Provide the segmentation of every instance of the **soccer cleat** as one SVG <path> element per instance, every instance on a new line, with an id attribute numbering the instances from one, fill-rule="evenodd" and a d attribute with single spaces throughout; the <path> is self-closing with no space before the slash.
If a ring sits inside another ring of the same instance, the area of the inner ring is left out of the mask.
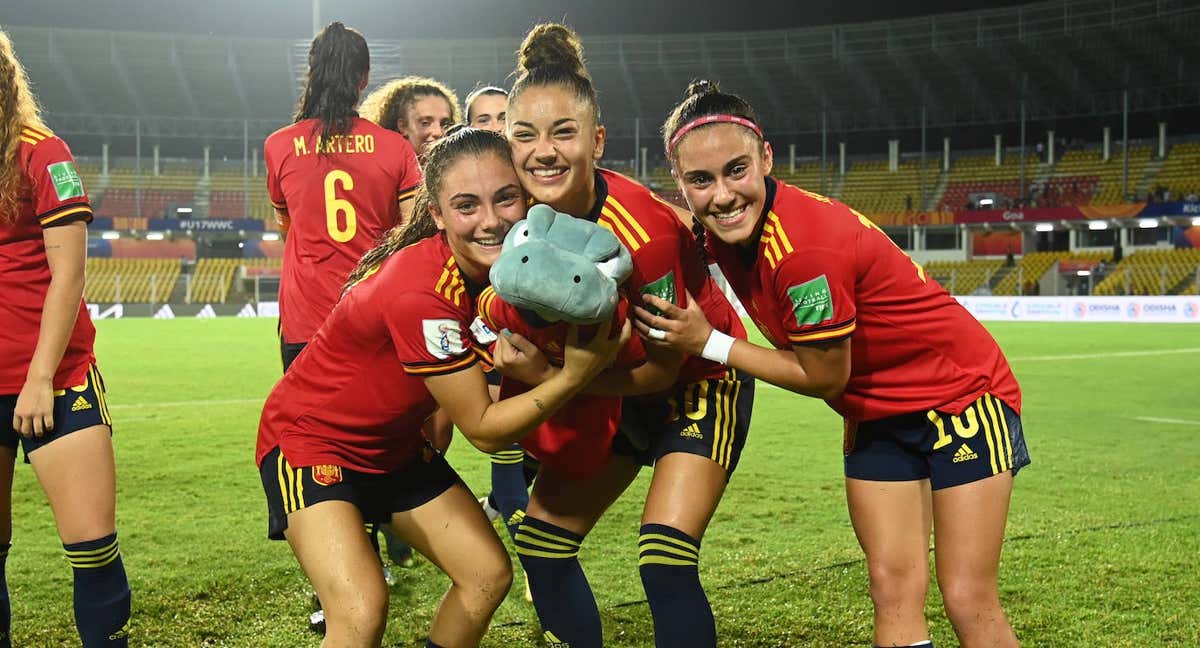
<path id="1" fill-rule="evenodd" d="M 325 616 L 323 610 L 318 610 L 311 613 L 309 619 L 309 627 L 312 632 L 319 634 L 324 635 L 326 630 Z"/>
<path id="2" fill-rule="evenodd" d="M 489 496 L 484 496 L 478 500 L 486 515 L 489 521 L 494 523 L 502 518 L 502 513 L 498 510 L 492 507 L 489 502 Z"/>

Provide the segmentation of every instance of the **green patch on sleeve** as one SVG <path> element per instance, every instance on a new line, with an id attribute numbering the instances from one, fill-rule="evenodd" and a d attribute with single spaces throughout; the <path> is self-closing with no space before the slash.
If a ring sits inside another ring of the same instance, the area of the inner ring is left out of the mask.
<path id="1" fill-rule="evenodd" d="M 834 310 L 831 293 L 826 275 L 822 275 L 813 280 L 788 288 L 787 292 L 792 304 L 794 313 L 797 323 L 801 326 L 818 324 L 832 319 L 834 315 Z"/>
<path id="2" fill-rule="evenodd" d="M 673 270 L 662 277 L 644 286 L 641 290 L 641 294 L 645 295 L 648 294 L 653 295 L 673 304 L 677 304 L 677 294 L 675 284 L 675 278 Z M 646 303 L 647 310 L 656 315 L 661 314 L 659 310 Z"/>
<path id="3" fill-rule="evenodd" d="M 55 188 L 58 200 L 62 201 L 68 199 L 81 197 L 85 195 L 83 183 L 76 169 L 73 161 L 69 160 L 48 165 L 47 169 Z"/>

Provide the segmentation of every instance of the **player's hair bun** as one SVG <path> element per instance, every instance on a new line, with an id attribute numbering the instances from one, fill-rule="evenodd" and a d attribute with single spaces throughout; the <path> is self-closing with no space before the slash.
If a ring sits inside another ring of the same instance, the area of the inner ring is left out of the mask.
<path id="1" fill-rule="evenodd" d="M 685 93 L 685 97 L 699 96 L 721 92 L 717 82 L 704 79 L 698 79 L 691 82 L 688 86 Z"/>
<path id="2" fill-rule="evenodd" d="M 528 73 L 535 70 L 553 68 L 571 72 L 584 78 L 590 78 L 583 62 L 583 47 L 576 33 L 566 26 L 556 23 L 544 23 L 536 26 L 530 31 L 521 45 L 518 55 L 518 66 L 521 71 Z"/>

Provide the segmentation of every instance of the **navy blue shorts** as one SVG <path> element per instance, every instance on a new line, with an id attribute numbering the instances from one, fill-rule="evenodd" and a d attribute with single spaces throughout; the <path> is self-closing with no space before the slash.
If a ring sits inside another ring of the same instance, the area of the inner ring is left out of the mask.
<path id="1" fill-rule="evenodd" d="M 1019 415 L 1009 406 L 990 394 L 984 394 L 958 416 L 930 410 L 859 423 L 855 429 L 848 425 L 846 430 L 844 466 L 846 478 L 876 481 L 908 481 L 929 479 L 933 490 L 956 486 L 984 479 L 1010 470 L 1014 475 L 1030 462 Z"/>
<path id="2" fill-rule="evenodd" d="M 674 452 L 684 452 L 709 458 L 724 468 L 728 479 L 736 469 L 750 427 L 754 395 L 755 378 L 731 368 L 720 379 L 706 379 L 674 387 L 665 398 L 660 394 L 649 397 L 629 397 L 624 399 L 619 431 L 613 442 L 613 451 L 632 458 L 643 465 L 651 466 L 661 457 Z"/>
<path id="3" fill-rule="evenodd" d="M 0 396 L 0 444 L 15 449 L 19 444 L 27 457 L 33 451 L 71 433 L 98 425 L 108 426 L 111 434 L 112 421 L 107 405 L 103 380 L 94 364 L 88 370 L 84 384 L 65 389 L 55 391 L 53 408 L 54 428 L 46 432 L 40 437 L 24 437 L 18 434 L 12 425 L 18 394 Z"/>
<path id="4" fill-rule="evenodd" d="M 404 467 L 389 473 L 365 473 L 334 465 L 326 465 L 292 468 L 277 446 L 265 456 L 260 467 L 260 476 L 267 499 L 269 519 L 268 538 L 283 541 L 288 514 L 320 502 L 334 500 L 349 502 L 358 508 L 366 524 L 384 524 L 390 522 L 393 514 L 414 509 L 433 500 L 454 485 L 464 483 L 441 454 L 426 443 L 425 450 Z"/>

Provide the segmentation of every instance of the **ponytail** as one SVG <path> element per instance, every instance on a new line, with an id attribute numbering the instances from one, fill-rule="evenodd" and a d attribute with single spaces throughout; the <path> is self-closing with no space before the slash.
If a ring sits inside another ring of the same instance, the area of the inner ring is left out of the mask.
<path id="1" fill-rule="evenodd" d="M 346 27 L 340 22 L 332 22 L 314 37 L 308 54 L 308 72 L 304 90 L 294 117 L 294 122 L 314 118 L 320 121 L 320 140 L 327 141 L 333 137 L 349 133 L 363 83 L 369 71 L 369 52 L 365 38 L 358 31 Z"/>

